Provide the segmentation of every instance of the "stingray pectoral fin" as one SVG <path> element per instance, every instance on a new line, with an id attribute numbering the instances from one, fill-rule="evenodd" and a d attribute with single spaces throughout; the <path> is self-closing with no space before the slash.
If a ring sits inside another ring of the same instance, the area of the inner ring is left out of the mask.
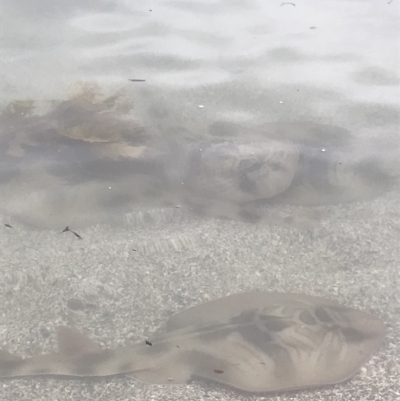
<path id="1" fill-rule="evenodd" d="M 132 370 L 131 372 L 127 373 L 128 376 L 144 383 L 155 384 L 183 384 L 187 383 L 191 380 L 193 373 L 193 367 L 184 357 L 185 353 L 183 349 L 175 347 L 171 348 L 165 347 L 162 354 L 158 352 L 154 353 L 152 346 L 152 348 L 148 354 L 139 356 L 136 362 L 138 368 Z"/>
<path id="2" fill-rule="evenodd" d="M 80 332 L 76 329 L 64 326 L 60 326 L 58 329 L 57 334 L 59 353 L 61 355 L 69 358 L 78 357 L 82 355 L 96 353 L 101 351 L 101 347 L 94 341 L 87 336 Z"/>
<path id="3" fill-rule="evenodd" d="M 169 361 L 172 363 L 164 363 L 157 367 L 140 370 L 136 371 L 126 374 L 127 376 L 144 383 L 153 384 L 183 384 L 188 383 L 191 379 L 193 373 L 189 366 L 181 362 L 179 363 L 174 363 L 174 361 Z"/>

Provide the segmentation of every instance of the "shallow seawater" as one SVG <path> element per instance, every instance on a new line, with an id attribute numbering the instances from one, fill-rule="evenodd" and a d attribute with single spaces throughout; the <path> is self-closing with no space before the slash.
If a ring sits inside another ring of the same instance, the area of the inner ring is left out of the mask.
<path id="1" fill-rule="evenodd" d="M 0 291 L 0 344 L 32 356 L 49 351 L 54 340 L 51 334 L 62 324 L 86 330 L 112 347 L 156 333 L 172 313 L 208 300 L 252 290 L 305 293 L 331 299 L 381 317 L 389 330 L 382 350 L 350 385 L 326 390 L 324 399 L 364 398 L 382 385 L 387 394 L 395 390 L 395 351 L 400 349 L 394 318 L 399 304 L 396 295 L 398 260 L 400 145 L 399 7 L 395 1 L 378 3 L 343 1 L 330 4 L 288 2 L 266 3 L 260 0 L 236 1 L 175 1 L 138 4 L 123 0 L 92 2 L 59 1 L 55 3 L 19 0 L 3 5 L 4 20 L 0 54 L 2 62 L 0 86 L 0 283 L 5 291 Z M 60 394 L 56 383 L 40 379 L 40 388 L 25 380 L 6 388 L 6 400 L 41 399 L 113 399 L 156 399 L 249 398 L 210 386 L 163 392 L 162 387 L 131 385 L 117 379 L 105 385 L 74 383 L 71 396 Z"/>
<path id="2" fill-rule="evenodd" d="M 74 83 L 66 99 L 47 101 L 47 111 L 40 110 L 40 103 L 29 99 L 11 101 L 3 110 L 0 119 L 2 128 L 1 143 L 1 207 L 4 212 L 24 223 L 42 228 L 58 228 L 71 225 L 79 229 L 94 223 L 114 222 L 136 207 L 172 209 L 178 207 L 201 216 L 276 223 L 270 217 L 281 204 L 311 207 L 373 199 L 394 187 L 397 180 L 397 149 L 389 146 L 394 140 L 389 133 L 381 138 L 359 137 L 349 129 L 338 126 L 308 121 L 302 118 L 297 121 L 267 121 L 272 116 L 258 116 L 260 122 L 248 121 L 241 123 L 209 119 L 208 125 L 195 127 L 175 126 L 173 110 L 160 118 L 142 119 L 127 91 L 121 90 L 106 96 L 96 84 L 87 83 Z M 221 100 L 219 106 L 223 109 L 228 105 Z M 157 114 L 149 104 L 150 114 Z"/>

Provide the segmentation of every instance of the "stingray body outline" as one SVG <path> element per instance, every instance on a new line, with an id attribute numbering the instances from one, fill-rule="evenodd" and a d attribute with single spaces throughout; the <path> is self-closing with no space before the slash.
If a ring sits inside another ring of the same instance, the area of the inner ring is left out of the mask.
<path id="1" fill-rule="evenodd" d="M 385 327 L 380 319 L 367 313 L 343 306 L 325 299 L 302 294 L 250 292 L 232 295 L 196 306 L 174 315 L 168 320 L 165 334 L 156 336 L 145 343 L 111 349 L 101 349 L 92 339 L 72 328 L 60 327 L 58 331 L 58 352 L 22 359 L 3 350 L 0 354 L 0 378 L 47 375 L 80 377 L 109 376 L 124 374 L 142 382 L 154 384 L 185 384 L 197 378 L 207 379 L 249 392 L 272 392 L 307 388 L 338 383 L 346 380 L 353 376 L 379 346 L 385 334 Z"/>

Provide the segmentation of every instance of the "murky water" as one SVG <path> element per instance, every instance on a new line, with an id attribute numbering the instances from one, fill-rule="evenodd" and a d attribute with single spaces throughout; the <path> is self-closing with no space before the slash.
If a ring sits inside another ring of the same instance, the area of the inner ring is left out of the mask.
<path id="1" fill-rule="evenodd" d="M 292 189 L 295 172 L 305 183 L 302 195 L 288 200 L 307 205 L 362 200 L 384 192 L 398 171 L 398 55 L 394 55 L 397 30 L 391 8 L 371 4 L 366 9 L 357 3 L 339 2 L 326 8 L 288 3 L 270 5 L 254 2 L 227 4 L 170 2 L 136 7 L 123 2 L 84 7 L 68 2 L 54 6 L 39 2 L 4 6 L 11 25 L 5 31 L 2 54 L 3 62 L 1 136 L 1 209 L 22 221 L 43 227 L 83 226 L 125 213 L 135 204 L 172 205 L 188 204 L 193 195 L 203 214 L 213 215 L 211 203 L 221 203 L 221 208 L 243 209 L 245 202 L 267 198 L 276 201 L 275 196 Z M 191 171 L 195 152 L 207 147 L 214 160 L 211 168 L 206 156 L 197 162 L 199 171 Z M 261 143 L 269 154 L 262 159 L 245 145 L 250 143 L 257 148 Z M 270 182 L 269 191 L 251 191 L 257 179 Z M 278 162 L 281 174 L 259 171 Z M 295 153 L 291 161 L 280 155 L 281 151 Z M 207 199 L 206 210 L 198 195 L 205 192 Z M 229 166 L 221 167 L 223 157 L 232 159 Z M 223 147 L 210 149 L 210 143 L 226 143 Z M 367 24 L 374 12 L 378 13 L 372 25 Z M 249 177 L 248 170 L 256 170 L 258 177 Z"/>
<path id="2" fill-rule="evenodd" d="M 301 233 L 320 229 L 325 217 L 333 219 L 332 232 L 346 225 L 356 227 L 351 218 L 361 211 L 371 218 L 372 202 L 393 202 L 399 196 L 400 108 L 399 4 L 395 0 L 378 2 L 338 1 L 325 4 L 317 2 L 213 1 L 172 1 L 134 2 L 124 0 L 88 2 L 71 1 L 19 0 L 2 4 L 0 107 L 0 209 L 3 225 L 42 232 L 62 231 L 67 225 L 72 230 L 90 230 L 99 223 L 120 231 L 129 226 L 141 231 L 142 238 L 133 248 L 144 256 L 187 250 L 195 261 L 204 239 L 186 231 L 188 225 L 209 222 L 225 232 L 224 224 L 243 224 L 243 230 L 284 230 L 289 245 Z M 395 210 L 380 206 L 379 216 L 390 221 Z M 15 254 L 14 245 L 3 245 L 3 255 Z M 283 255 L 279 266 L 293 259 Z M 162 237 L 156 237 L 167 226 L 169 231 Z M 331 216 L 342 216 L 339 223 Z"/>

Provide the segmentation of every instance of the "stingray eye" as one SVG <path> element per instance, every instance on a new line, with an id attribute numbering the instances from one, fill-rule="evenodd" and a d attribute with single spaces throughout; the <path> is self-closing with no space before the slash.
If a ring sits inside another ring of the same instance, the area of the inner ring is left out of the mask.
<path id="1" fill-rule="evenodd" d="M 303 323 L 307 325 L 316 325 L 317 323 L 316 319 L 313 317 L 311 313 L 306 310 L 303 310 L 300 314 L 299 316 L 299 320 Z"/>
<path id="2" fill-rule="evenodd" d="M 278 317 L 270 315 L 260 315 L 260 319 L 264 322 L 266 328 L 271 331 L 275 332 L 279 332 L 282 331 L 291 326 L 290 322 L 280 317 Z"/>
<path id="3" fill-rule="evenodd" d="M 327 323 L 334 323 L 334 321 L 325 308 L 321 307 L 317 307 L 315 310 L 315 315 L 320 322 Z"/>
<path id="4" fill-rule="evenodd" d="M 271 163 L 269 163 L 269 166 L 272 171 L 275 171 L 284 170 L 283 166 L 282 165 L 282 164 L 275 162 Z"/>
<path id="5" fill-rule="evenodd" d="M 264 163 L 262 162 L 249 159 L 245 160 L 243 160 L 239 162 L 238 171 L 242 174 L 250 174 L 261 169 Z"/>

